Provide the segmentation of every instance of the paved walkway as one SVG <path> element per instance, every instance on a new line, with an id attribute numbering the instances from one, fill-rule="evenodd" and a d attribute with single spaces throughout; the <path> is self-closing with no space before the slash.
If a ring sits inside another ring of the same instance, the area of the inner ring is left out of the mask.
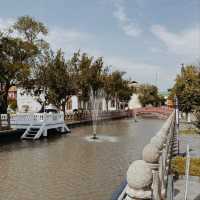
<path id="1" fill-rule="evenodd" d="M 199 135 L 195 134 L 197 135 L 191 135 L 187 134 L 189 135 L 179 135 L 180 151 L 180 153 L 185 154 L 186 152 L 187 147 L 188 143 L 190 147 L 190 155 L 193 157 L 200 157 L 200 133 Z M 193 125 L 189 123 L 181 123 L 180 126 L 180 130 L 192 129 L 195 128 L 194 125 Z"/>
<path id="2" fill-rule="evenodd" d="M 200 157 L 200 135 L 181 135 L 179 136 L 180 146 L 180 153 L 185 154 L 186 154 L 187 143 L 188 144 L 190 145 L 190 153 L 191 157 Z M 191 176 L 189 177 L 188 190 L 188 199 L 186 200 L 200 200 L 200 177 L 196 176 Z M 186 182 L 185 180 L 185 176 L 181 176 L 174 184 L 174 200 L 184 200 L 185 190 L 185 186 Z M 180 130 L 182 130 L 194 128 L 195 127 L 191 124 L 187 123 L 181 123 L 180 126 Z"/>
<path id="3" fill-rule="evenodd" d="M 200 177 L 189 176 L 188 192 L 188 196 L 187 200 L 200 200 Z M 179 180 L 175 182 L 174 191 L 174 200 L 184 200 L 185 190 L 185 176 L 182 176 Z"/>

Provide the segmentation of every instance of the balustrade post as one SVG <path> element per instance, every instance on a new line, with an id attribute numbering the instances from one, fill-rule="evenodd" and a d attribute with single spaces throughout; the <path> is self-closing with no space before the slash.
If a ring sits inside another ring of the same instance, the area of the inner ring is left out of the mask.
<path id="1" fill-rule="evenodd" d="M 147 145 L 146 145 L 143 150 L 143 160 L 147 162 L 152 171 L 153 177 L 152 189 L 153 191 L 153 200 L 161 200 L 161 182 L 159 176 L 159 165 L 160 151 L 156 145 L 151 143 Z"/>
<path id="2" fill-rule="evenodd" d="M 146 199 L 152 200 L 152 191 L 151 187 L 152 181 L 152 177 L 153 177 L 151 168 L 149 166 L 145 161 L 141 160 L 136 160 L 138 161 L 134 161 L 130 166 L 127 172 L 127 181 L 128 185 L 126 191 L 126 195 L 125 200 L 136 200 L 141 199 L 139 200 Z"/>

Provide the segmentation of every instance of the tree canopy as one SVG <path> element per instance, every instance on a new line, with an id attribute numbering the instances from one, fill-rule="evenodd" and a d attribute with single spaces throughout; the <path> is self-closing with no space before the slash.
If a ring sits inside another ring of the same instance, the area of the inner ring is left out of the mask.
<path id="1" fill-rule="evenodd" d="M 179 75 L 177 75 L 175 83 L 171 91 L 171 96 L 177 96 L 179 103 L 179 109 L 184 112 L 188 113 L 196 109 L 194 108 L 200 106 L 200 68 L 196 66 L 192 65 L 188 65 L 190 66 L 182 67 L 181 72 Z"/>
<path id="2" fill-rule="evenodd" d="M 144 85 L 141 85 L 138 91 L 139 97 L 140 103 L 141 101 L 142 106 L 152 105 L 153 106 L 159 106 L 161 103 L 161 99 L 158 93 L 158 88 L 156 86 L 147 84 L 142 84 Z"/>
<path id="3" fill-rule="evenodd" d="M 6 37 L 1 37 L 0 40 L 0 72 L 1 76 L 0 81 L 1 85 L 3 85 L 3 89 L 1 91 L 2 107 L 2 112 L 6 112 L 7 108 L 7 97 L 9 88 L 13 85 L 17 84 L 24 85 L 27 81 L 31 71 L 30 59 L 34 58 L 37 54 L 37 47 L 34 45 L 28 42 L 22 40 L 18 38 Z"/>

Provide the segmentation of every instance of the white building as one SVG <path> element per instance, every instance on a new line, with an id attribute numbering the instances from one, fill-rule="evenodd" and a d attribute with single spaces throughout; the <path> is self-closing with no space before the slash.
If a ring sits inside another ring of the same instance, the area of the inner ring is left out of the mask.
<path id="1" fill-rule="evenodd" d="M 23 89 L 19 88 L 17 88 L 17 109 L 18 107 L 17 111 L 20 112 L 39 112 L 41 110 L 42 106 L 32 95 L 28 94 L 25 93 Z"/>
<path id="2" fill-rule="evenodd" d="M 129 109 L 141 108 L 142 106 L 139 100 L 139 95 L 137 94 L 132 93 L 134 94 L 131 96 L 130 102 L 129 100 L 128 105 Z"/>
<path id="3" fill-rule="evenodd" d="M 38 112 L 41 110 L 42 106 L 33 96 L 24 92 L 23 89 L 18 88 L 17 91 L 17 100 L 18 112 Z M 79 99 L 78 96 L 74 95 L 72 95 L 68 100 L 66 104 L 66 113 L 73 113 L 73 111 L 77 110 L 83 107 L 82 104 Z M 133 93 L 129 102 L 128 103 L 128 108 L 131 109 L 138 108 L 142 107 L 138 97 L 138 94 Z M 113 99 L 108 102 L 108 111 L 112 111 L 117 110 L 117 105 L 115 100 Z M 100 110 L 105 111 L 107 111 L 106 101 L 103 97 L 102 100 L 100 104 Z M 136 82 L 132 82 L 130 85 L 130 87 L 139 87 L 139 84 Z M 44 95 L 43 96 L 42 94 L 40 98 L 44 100 Z M 89 107 L 89 105 L 86 106 Z"/>
<path id="4" fill-rule="evenodd" d="M 77 109 L 82 108 L 81 102 L 79 101 L 78 96 L 74 95 L 72 96 L 68 99 L 68 100 L 66 104 L 66 113 L 71 113 L 75 110 L 79 110 Z M 108 110 L 111 111 L 116 110 L 116 102 L 113 100 L 112 100 L 108 102 Z M 99 106 L 101 111 L 105 111 L 107 110 L 106 101 L 103 97 L 102 99 Z M 88 107 L 89 107 L 89 105 L 85 106 Z"/>
<path id="5" fill-rule="evenodd" d="M 128 103 L 129 110 L 130 109 L 141 108 L 142 106 L 139 100 L 139 95 L 136 93 L 140 86 L 138 82 L 134 81 L 132 81 L 129 85 L 129 86 L 134 88 L 135 89 L 135 93 L 132 94 L 131 98 Z"/>
<path id="6" fill-rule="evenodd" d="M 17 91 L 17 108 L 18 106 L 17 112 L 38 112 L 42 109 L 42 105 L 38 102 L 34 96 L 25 93 L 23 89 L 18 88 Z M 78 96 L 74 95 L 72 95 L 68 100 L 66 104 L 66 113 L 73 113 L 74 110 L 79 110 L 77 109 L 81 108 L 81 104 L 79 101 Z M 116 110 L 116 104 L 114 100 L 108 102 L 108 110 L 111 111 Z M 106 102 L 103 98 L 100 104 L 100 110 L 105 111 L 107 110 L 106 106 Z M 44 100 L 43 94 L 42 97 L 39 97 Z"/>

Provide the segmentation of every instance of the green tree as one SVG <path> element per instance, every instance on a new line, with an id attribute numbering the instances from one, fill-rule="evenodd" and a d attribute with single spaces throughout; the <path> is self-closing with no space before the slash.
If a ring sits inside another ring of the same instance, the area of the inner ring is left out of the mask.
<path id="1" fill-rule="evenodd" d="M 65 114 L 65 107 L 67 99 L 72 95 L 75 94 L 76 90 L 75 79 L 76 75 L 72 66 L 67 63 L 64 57 L 63 53 L 60 48 L 56 53 L 55 55 L 53 52 L 49 60 L 48 64 L 45 69 L 43 68 L 44 71 L 39 73 L 37 79 L 39 84 L 43 84 L 43 88 L 46 88 L 46 95 L 48 102 L 53 104 L 57 106 L 58 107 L 62 107 L 62 110 Z"/>
<path id="2" fill-rule="evenodd" d="M 112 73 L 113 89 L 114 96 L 113 96 L 115 100 L 117 109 L 121 108 L 120 107 L 120 97 L 123 96 L 123 92 L 125 92 L 124 89 L 124 82 L 125 84 L 123 77 L 125 73 L 126 72 L 121 72 L 117 70 Z M 122 98 L 121 99 L 122 101 Z"/>
<path id="3" fill-rule="evenodd" d="M 119 97 L 119 101 L 123 104 L 124 108 L 126 104 L 127 105 L 133 93 L 133 87 L 132 89 L 129 85 L 129 81 L 125 80 L 122 81 L 122 86 L 119 91 L 118 93 Z"/>
<path id="4" fill-rule="evenodd" d="M 88 56 L 86 53 L 84 53 L 81 55 L 80 56 L 80 52 L 77 53 L 76 52 L 70 61 L 70 62 L 74 67 L 74 68 L 76 71 L 77 76 L 76 83 L 79 90 L 79 98 L 80 100 L 83 104 L 83 109 L 87 108 L 86 107 L 87 102 L 89 102 L 90 92 L 90 86 L 89 82 L 90 76 L 90 69 L 92 64 L 93 58 Z"/>
<path id="5" fill-rule="evenodd" d="M 43 36 L 48 34 L 48 30 L 47 28 L 42 22 L 38 21 L 37 21 L 31 17 L 27 15 L 28 16 L 25 16 L 19 17 L 15 24 L 13 26 L 14 30 L 16 30 L 21 36 L 22 34 L 23 39 L 29 42 L 29 43 L 36 44 L 36 43 L 38 44 L 42 42 L 43 40 L 40 36 L 44 35 Z"/>
<path id="6" fill-rule="evenodd" d="M 47 81 L 47 67 L 50 61 L 50 58 L 52 54 L 51 48 L 50 50 L 49 45 L 44 39 L 47 34 L 48 34 L 48 30 L 44 23 L 41 22 L 27 15 L 28 16 L 25 16 L 19 17 L 12 27 L 13 31 L 17 32 L 20 38 L 25 41 L 37 47 L 37 55 L 28 61 L 31 66 L 31 70 L 29 80 L 23 85 L 24 91 L 24 93 L 27 93 L 32 95 L 36 97 L 37 101 L 42 104 L 43 100 L 40 98 L 41 94 L 47 91 L 46 83 Z"/>
<path id="7" fill-rule="evenodd" d="M 76 83 L 77 87 L 79 90 L 79 98 L 83 103 L 83 108 L 85 109 L 92 91 L 94 96 L 96 96 L 99 91 L 99 90 L 103 88 L 103 71 L 104 73 L 103 59 L 100 57 L 96 59 L 87 55 L 86 53 L 80 54 L 80 52 L 74 54 L 74 55 L 70 60 L 70 64 L 75 67 L 73 68 L 76 72 Z"/>
<path id="8" fill-rule="evenodd" d="M 108 104 L 110 100 L 115 99 L 115 102 L 117 103 L 117 107 L 119 110 L 119 104 L 121 103 L 124 105 L 126 105 L 130 99 L 131 96 L 133 92 L 133 88 L 130 87 L 130 81 L 128 81 L 123 78 L 124 72 L 116 71 L 109 73 L 109 68 L 108 68 L 106 69 L 105 69 L 103 81 L 104 85 L 103 90 L 104 88 L 105 93 L 105 97 L 107 112 L 108 110 Z"/>
<path id="9" fill-rule="evenodd" d="M 178 99 L 179 103 L 179 108 L 181 111 L 186 113 L 186 114 L 195 110 L 195 108 L 200 106 L 200 70 L 198 67 L 191 65 L 189 66 L 183 67 L 180 74 L 178 75 L 177 76 L 176 81 L 171 91 L 171 95 L 172 97 L 176 95 Z"/>
<path id="10" fill-rule="evenodd" d="M 24 85 L 27 81 L 30 75 L 31 67 L 30 63 L 29 61 L 37 55 L 37 47 L 34 45 L 28 42 L 22 40 L 18 38 L 6 37 L 5 38 L 4 36 L 0 38 L 0 71 L 1 77 L 0 81 L 3 88 L 1 96 L 3 104 L 2 112 L 6 113 L 7 111 L 8 103 L 7 101 L 8 91 L 11 86 L 17 84 Z"/>
<path id="11" fill-rule="evenodd" d="M 153 106 L 158 106 L 160 103 L 160 99 L 158 94 L 158 90 L 156 86 L 147 84 L 142 84 L 144 85 L 141 85 L 138 92 L 139 96 L 140 104 L 141 102 L 142 106 L 152 105 Z"/>

